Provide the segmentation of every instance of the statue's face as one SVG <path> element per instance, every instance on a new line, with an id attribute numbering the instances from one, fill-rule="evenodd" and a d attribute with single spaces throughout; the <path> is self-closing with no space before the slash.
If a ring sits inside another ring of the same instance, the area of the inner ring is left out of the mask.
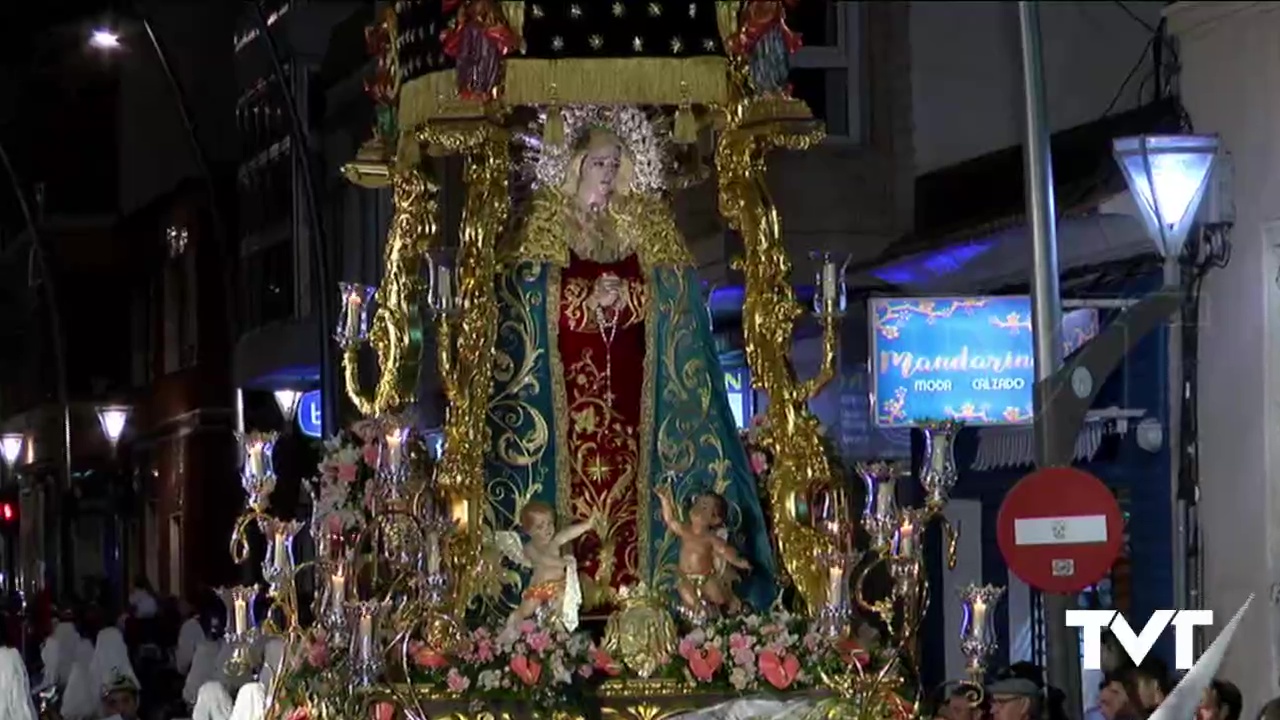
<path id="1" fill-rule="evenodd" d="M 555 534 L 554 517 L 548 513 L 538 512 L 532 514 L 527 518 L 528 524 L 525 529 L 532 539 L 538 542 L 543 543 L 549 542 Z"/>
<path id="2" fill-rule="evenodd" d="M 694 503 L 690 511 L 690 520 L 700 531 L 719 527 L 724 523 L 719 503 L 713 497 L 704 495 L 698 498 Z"/>
<path id="3" fill-rule="evenodd" d="M 583 159 L 576 198 L 583 207 L 597 211 L 603 209 L 609 202 L 613 193 L 621 164 L 621 146 L 614 138 L 592 142 L 589 146 Z"/>

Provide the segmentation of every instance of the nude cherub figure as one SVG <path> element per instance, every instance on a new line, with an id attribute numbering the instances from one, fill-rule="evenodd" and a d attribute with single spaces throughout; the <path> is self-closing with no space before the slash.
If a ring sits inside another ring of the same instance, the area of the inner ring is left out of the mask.
<path id="1" fill-rule="evenodd" d="M 521 509 L 519 518 L 521 527 L 530 537 L 517 552 L 504 551 L 510 559 L 532 570 L 531 579 L 521 595 L 521 602 L 509 616 L 508 627 L 513 627 L 526 620 L 534 617 L 543 606 L 550 605 L 552 610 L 557 610 L 567 630 L 572 631 L 576 628 L 582 596 L 578 581 L 576 561 L 572 555 L 562 555 L 562 547 L 598 527 L 598 517 L 557 531 L 555 510 L 549 505 L 539 501 L 531 501 Z"/>
<path id="2" fill-rule="evenodd" d="M 668 483 L 654 490 L 661 504 L 661 516 L 669 531 L 680 540 L 677 591 L 684 606 L 695 614 L 701 612 L 706 605 L 735 614 L 741 608 L 741 602 L 733 593 L 723 570 L 723 563 L 748 572 L 752 567 L 720 533 L 728 507 L 725 499 L 717 493 L 708 493 L 698 496 L 690 510 L 687 522 L 681 522 L 677 515 L 671 487 Z"/>

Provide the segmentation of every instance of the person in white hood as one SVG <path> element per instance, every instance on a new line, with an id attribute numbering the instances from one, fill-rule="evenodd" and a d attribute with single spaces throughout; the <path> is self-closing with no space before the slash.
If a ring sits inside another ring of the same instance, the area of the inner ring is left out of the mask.
<path id="1" fill-rule="evenodd" d="M 230 720 L 264 720 L 266 713 L 266 694 L 262 684 L 257 681 L 243 685 L 238 692 Z"/>
<path id="2" fill-rule="evenodd" d="M 200 687 L 191 720 L 229 720 L 234 708 L 234 704 L 228 692 L 221 683 L 214 681 L 205 683 Z"/>
<path id="3" fill-rule="evenodd" d="M 190 670 L 196 649 L 201 642 L 207 639 L 198 617 L 193 616 L 187 619 L 180 627 L 175 654 L 175 665 L 178 672 L 185 675 Z"/>
<path id="4" fill-rule="evenodd" d="M 43 665 L 42 687 L 56 686 L 64 689 L 69 681 L 81 638 L 74 625 L 69 622 L 59 622 L 43 644 L 41 654 Z"/>
<path id="5" fill-rule="evenodd" d="M 0 720 L 36 720 L 37 717 L 30 693 L 30 681 L 21 655 L 13 648 L 0 648 Z"/>
<path id="6" fill-rule="evenodd" d="M 61 702 L 60 713 L 63 720 L 91 720 L 97 717 L 100 710 L 99 697 L 91 669 L 95 647 L 86 639 L 81 639 L 77 645 L 71 672 Z"/>
<path id="7" fill-rule="evenodd" d="M 102 717 L 120 715 L 123 720 L 136 720 L 141 690 L 141 684 L 130 660 L 123 636 L 117 628 L 108 627 L 100 631 L 95 646 L 92 667 L 102 701 Z"/>
<path id="8" fill-rule="evenodd" d="M 193 706 L 197 701 L 200 688 L 207 682 L 220 680 L 220 675 L 217 663 L 222 647 L 222 642 L 206 640 L 199 643 L 195 650 L 191 664 L 183 689 L 183 698 L 189 706 Z"/>

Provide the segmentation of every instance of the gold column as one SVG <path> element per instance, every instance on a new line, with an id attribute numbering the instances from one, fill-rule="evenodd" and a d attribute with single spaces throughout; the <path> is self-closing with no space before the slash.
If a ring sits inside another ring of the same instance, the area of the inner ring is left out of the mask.
<path id="1" fill-rule="evenodd" d="M 445 427 L 445 448 L 438 476 L 458 526 L 449 555 L 456 584 L 455 610 L 460 614 L 475 594 L 474 582 L 482 548 L 481 515 L 485 502 L 485 455 L 489 440 L 487 419 L 493 382 L 492 360 L 497 330 L 498 313 L 495 281 L 497 270 L 497 243 L 506 229 L 510 201 L 508 191 L 510 161 L 508 132 L 485 120 L 428 124 L 417 137 L 434 154 L 463 154 L 466 193 L 461 222 L 458 256 L 458 313 L 436 318 L 438 361 L 448 405 Z"/>
<path id="2" fill-rule="evenodd" d="M 716 147 L 720 210 L 730 227 L 742 235 L 746 256 L 738 267 L 745 272 L 746 292 L 742 318 L 745 347 L 754 385 L 767 393 L 769 400 L 760 441 L 776 458 L 770 477 L 770 509 L 781 561 L 807 607 L 814 612 L 827 601 L 827 574 L 819 558 L 837 549 L 832 536 L 798 520 L 798 508 L 817 489 L 829 485 L 833 474 L 822 440 L 819 421 L 808 409 L 808 403 L 834 376 L 839 321 L 833 316 L 824 317 L 823 363 L 815 378 L 800 381 L 789 358 L 796 323 L 804 313 L 792 290 L 792 267 L 781 234 L 781 220 L 766 185 L 767 155 L 776 148 L 806 149 L 824 137 L 804 103 L 782 97 L 741 100 L 729 109 L 726 128 Z"/>
<path id="3" fill-rule="evenodd" d="M 371 321 L 370 340 L 376 355 L 380 371 L 373 395 L 363 392 L 360 386 L 359 343 L 345 347 L 342 361 L 346 390 L 352 402 L 363 415 L 373 416 L 400 411 L 415 400 L 422 354 L 423 333 L 421 302 L 424 286 L 421 271 L 428 252 L 438 237 L 437 202 L 438 187 L 418 167 L 395 172 L 392 176 L 394 214 L 384 250 L 384 274 L 376 295 L 377 310 Z"/>

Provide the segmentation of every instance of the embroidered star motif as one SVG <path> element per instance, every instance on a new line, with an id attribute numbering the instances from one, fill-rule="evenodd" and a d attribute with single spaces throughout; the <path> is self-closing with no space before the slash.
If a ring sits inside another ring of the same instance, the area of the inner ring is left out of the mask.
<path id="1" fill-rule="evenodd" d="M 571 18 L 576 19 L 580 19 L 582 16 L 582 10 L 580 6 L 576 4 L 572 4 L 569 9 L 569 14 Z"/>
<path id="2" fill-rule="evenodd" d="M 680 37 L 673 37 L 670 42 L 670 46 L 672 54 L 679 54 L 683 49 L 683 43 Z"/>
<path id="3" fill-rule="evenodd" d="M 691 2 L 688 7 L 688 15 L 691 19 L 696 18 L 697 14 L 697 4 Z"/>
<path id="4" fill-rule="evenodd" d="M 562 50 L 564 46 L 564 39 L 560 36 L 554 36 L 551 41 L 551 46 L 553 50 L 558 51 Z"/>
<path id="5" fill-rule="evenodd" d="M 650 2 L 647 7 L 648 13 L 650 17 L 657 17 L 661 16 L 662 12 L 662 8 L 660 4 L 656 2 Z"/>
<path id="6" fill-rule="evenodd" d="M 601 456 L 594 456 L 588 463 L 586 469 L 588 474 L 594 482 L 598 482 L 609 479 L 612 469 L 611 465 Z"/>
<path id="7" fill-rule="evenodd" d="M 711 38 L 707 38 L 703 40 L 702 46 L 705 51 L 712 52 L 716 50 L 717 45 L 715 40 Z"/>
<path id="8" fill-rule="evenodd" d="M 625 13 L 625 7 L 622 2 L 614 2 L 612 6 L 612 14 L 616 17 L 622 17 Z"/>
<path id="9" fill-rule="evenodd" d="M 638 53 L 643 51 L 643 45 L 644 47 L 643 39 L 639 36 L 634 36 L 632 43 L 633 50 Z"/>
<path id="10" fill-rule="evenodd" d="M 541 18 L 545 15 L 542 6 L 539 4 L 531 5 L 529 9 L 532 17 L 537 18 Z"/>
<path id="11" fill-rule="evenodd" d="M 595 50 L 600 50 L 602 47 L 604 42 L 602 36 L 597 34 L 595 34 L 590 36 L 588 41 L 591 48 Z"/>

